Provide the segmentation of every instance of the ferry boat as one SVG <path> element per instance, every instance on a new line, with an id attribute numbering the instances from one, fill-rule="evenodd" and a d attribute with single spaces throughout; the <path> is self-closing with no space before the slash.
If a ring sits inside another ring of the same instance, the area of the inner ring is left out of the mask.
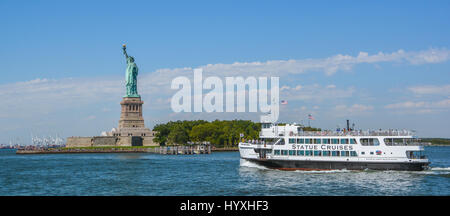
<path id="1" fill-rule="evenodd" d="M 241 158 L 269 168 L 285 170 L 333 170 L 337 169 L 358 170 L 397 170 L 420 171 L 426 169 L 430 163 L 424 153 L 424 147 L 413 131 L 405 130 L 396 130 L 392 129 L 386 130 L 364 131 L 351 129 L 347 120 L 347 128 L 339 131 L 303 131 L 303 126 L 294 124 L 279 125 L 268 122 L 262 122 L 262 127 L 259 140 L 247 140 L 239 143 L 239 149 Z"/>

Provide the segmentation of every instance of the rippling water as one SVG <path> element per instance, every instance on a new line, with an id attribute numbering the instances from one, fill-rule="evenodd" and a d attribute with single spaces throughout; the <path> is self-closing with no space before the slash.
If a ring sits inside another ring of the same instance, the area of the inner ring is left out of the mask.
<path id="1" fill-rule="evenodd" d="M 450 195 L 450 147 L 425 147 L 426 153 L 432 162 L 430 170 L 417 172 L 403 171 L 348 171 L 344 170 L 328 171 L 287 171 L 271 170 L 240 159 L 238 152 L 219 152 L 208 155 L 161 155 L 132 153 L 128 154 L 66 154 L 32 155 L 16 155 L 13 150 L 0 150 L 0 195 L 249 195 L 253 196 L 260 195 L 446 195 Z"/>

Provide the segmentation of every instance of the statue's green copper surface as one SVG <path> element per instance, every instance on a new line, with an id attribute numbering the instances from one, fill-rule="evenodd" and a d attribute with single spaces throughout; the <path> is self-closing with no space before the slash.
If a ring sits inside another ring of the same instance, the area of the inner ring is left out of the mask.
<path id="1" fill-rule="evenodd" d="M 140 97 L 140 96 L 137 91 L 137 84 L 138 68 L 132 56 L 128 56 L 126 50 L 126 46 L 124 43 L 123 47 L 123 51 L 126 58 L 127 64 L 126 75 L 125 79 L 126 81 L 126 95 L 123 97 Z"/>

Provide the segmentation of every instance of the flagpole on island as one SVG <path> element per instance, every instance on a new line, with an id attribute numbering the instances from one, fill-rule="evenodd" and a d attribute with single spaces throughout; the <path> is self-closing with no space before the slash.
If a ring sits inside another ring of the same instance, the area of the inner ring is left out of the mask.
<path id="1" fill-rule="evenodd" d="M 314 120 L 311 114 L 308 114 L 308 123 L 310 128 L 311 128 L 311 124 L 310 123 L 311 119 Z"/>

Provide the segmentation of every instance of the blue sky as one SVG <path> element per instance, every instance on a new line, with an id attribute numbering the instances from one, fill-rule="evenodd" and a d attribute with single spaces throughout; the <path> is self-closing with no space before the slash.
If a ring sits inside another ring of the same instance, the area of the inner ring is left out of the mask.
<path id="1" fill-rule="evenodd" d="M 243 77 L 264 75 L 280 76 L 281 98 L 289 101 L 288 105 L 281 107 L 280 121 L 304 121 L 309 112 L 316 117 L 313 126 L 328 128 L 342 127 L 348 117 L 360 128 L 408 128 L 417 130 L 419 136 L 450 137 L 450 111 L 450 1 L 444 1 L 194 1 L 0 1 L 0 28 L 2 47 L 0 51 L 1 78 L 0 83 L 0 98 L 3 102 L 0 108 L 0 144 L 18 138 L 23 142 L 29 142 L 29 133 L 85 136 L 96 135 L 117 126 L 120 108 L 118 104 L 124 91 L 123 82 L 125 63 L 120 44 L 126 43 L 130 54 L 134 56 L 140 69 L 140 93 L 145 101 L 144 116 L 149 127 L 157 123 L 180 119 L 228 119 L 239 118 L 257 120 L 258 113 L 203 113 L 199 114 L 183 113 L 176 114 L 171 111 L 169 99 L 174 93 L 170 88 L 170 80 L 179 75 L 192 76 L 192 68 L 205 67 L 205 75 L 233 76 L 237 73 L 226 68 L 234 63 L 262 63 L 262 66 L 246 68 L 232 67 Z M 266 62 L 276 61 L 279 68 L 272 68 Z M 312 63 L 321 67 L 309 69 Z M 296 64 L 286 64 L 290 59 Z"/>

